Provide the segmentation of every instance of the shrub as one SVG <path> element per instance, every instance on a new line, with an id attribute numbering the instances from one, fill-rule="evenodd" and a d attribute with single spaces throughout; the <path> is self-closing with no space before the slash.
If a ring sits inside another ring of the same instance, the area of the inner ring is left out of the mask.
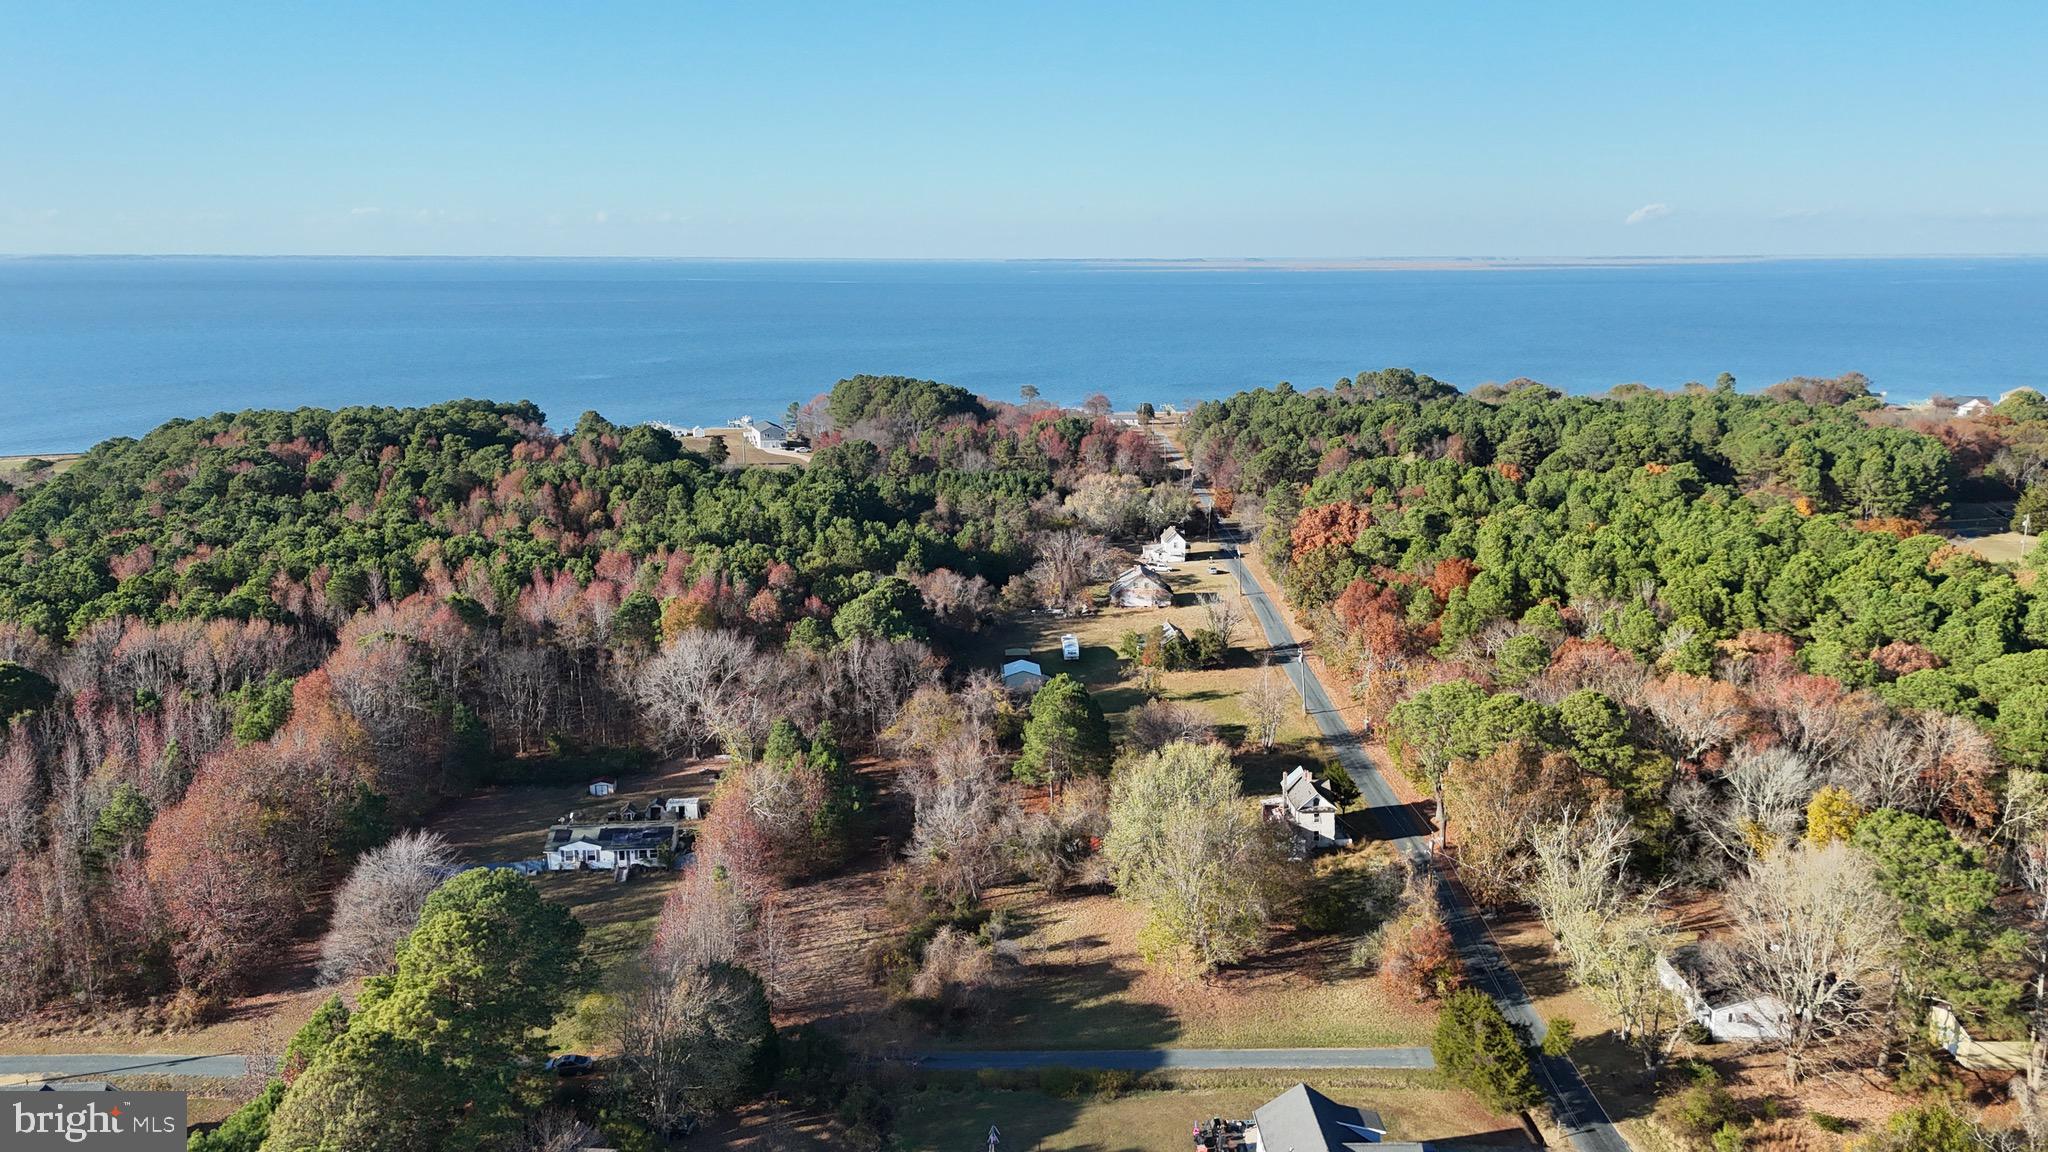
<path id="1" fill-rule="evenodd" d="M 1568 1058 L 1576 1038 L 1574 1022 L 1567 1018 L 1557 1017 L 1549 1021 L 1542 1044 L 1542 1051 L 1547 1057 Z"/>
<path id="2" fill-rule="evenodd" d="M 1671 1107 L 1671 1124 L 1683 1134 L 1695 1140 L 1702 1141 L 1712 1138 L 1715 1133 L 1739 1118 L 1735 1101 L 1722 1083 L 1720 1077 L 1710 1066 L 1695 1062 L 1692 1067 L 1692 1083 L 1677 1095 Z"/>
<path id="3" fill-rule="evenodd" d="M 1823 1131 L 1835 1134 L 1844 1134 L 1852 1131 L 1855 1126 L 1853 1122 L 1845 1118 L 1822 1112 L 1815 1112 L 1810 1115 L 1813 1123 Z"/>
<path id="4" fill-rule="evenodd" d="M 1432 885 L 1418 885 L 1408 908 L 1384 930 L 1380 968 L 1381 979 L 1418 1002 L 1446 996 L 1462 984 L 1463 968 L 1448 929 L 1444 924 Z"/>

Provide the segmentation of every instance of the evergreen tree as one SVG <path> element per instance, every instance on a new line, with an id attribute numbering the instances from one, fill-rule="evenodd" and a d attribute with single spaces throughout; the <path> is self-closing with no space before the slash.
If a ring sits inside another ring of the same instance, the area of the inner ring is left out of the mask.
<path id="1" fill-rule="evenodd" d="M 1066 673 L 1054 676 L 1034 694 L 1023 736 L 1023 749 L 1013 769 L 1019 780 L 1056 791 L 1062 783 L 1083 774 L 1106 772 L 1114 752 L 1110 729 L 1103 712 L 1082 683 Z"/>
<path id="2" fill-rule="evenodd" d="M 1494 1110 L 1510 1114 L 1534 1106 L 1542 1098 L 1534 1080 L 1530 1058 L 1520 1038 L 1489 995 L 1469 987 L 1452 992 L 1445 1000 L 1439 1017 L 1432 1050 L 1438 1067 L 1454 1082 L 1472 1092 Z"/>

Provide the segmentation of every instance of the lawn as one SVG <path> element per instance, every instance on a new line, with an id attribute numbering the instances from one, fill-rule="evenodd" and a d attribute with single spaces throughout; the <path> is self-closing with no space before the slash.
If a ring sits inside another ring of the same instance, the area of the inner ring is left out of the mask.
<path id="1" fill-rule="evenodd" d="M 708 795 L 714 782 L 716 761 L 682 761 L 660 764 L 642 772 L 613 775 L 619 791 L 604 799 L 588 795 L 588 782 L 492 786 L 441 806 L 425 826 L 447 838 L 465 862 L 494 865 L 539 858 L 547 826 L 571 811 L 588 813 L 607 811 L 632 803 L 642 806 L 656 797 Z M 567 906 L 584 926 L 583 955 L 593 964 L 593 979 L 584 991 L 597 991 L 613 986 L 643 949 L 674 880 L 674 873 L 636 869 L 628 883 L 617 883 L 609 872 L 544 872 L 532 877 L 545 898 Z M 559 1046 L 573 1046 L 578 1023 L 566 1017 L 554 1034 Z"/>
<path id="2" fill-rule="evenodd" d="M 1018 983 L 1001 995 L 993 1018 L 947 1036 L 920 1042 L 964 1048 L 1145 1048 L 1378 1047 L 1428 1044 L 1435 1011 L 1392 997 L 1374 977 L 1347 966 L 1348 939 L 1338 936 L 1304 939 L 1284 934 L 1249 964 L 1208 979 L 1192 979 L 1147 965 L 1137 953 L 1136 938 L 1143 913 L 1114 897 L 1094 894 L 1048 900 L 1032 888 L 999 892 L 994 903 L 1012 909 L 1026 963 Z"/>
<path id="3" fill-rule="evenodd" d="M 1174 605 L 1156 609 L 1104 607 L 1087 616 L 1056 616 L 1040 611 L 1009 620 L 990 633 L 978 664 L 994 669 L 1006 660 L 1008 649 L 1023 649 L 1051 675 L 1064 672 L 1082 680 L 1113 723 L 1145 701 L 1134 678 L 1127 676 L 1116 649 L 1126 632 L 1155 630 L 1168 621 L 1187 633 L 1207 626 L 1206 599 L 1238 599 L 1235 580 L 1228 574 L 1207 571 L 1218 550 L 1212 544 L 1194 542 L 1187 563 L 1159 571 L 1174 589 Z M 1242 606 L 1234 643 L 1225 668 L 1162 674 L 1161 698 L 1195 705 L 1210 713 L 1225 739 L 1241 742 L 1249 723 L 1238 697 L 1260 674 L 1266 642 L 1247 606 Z M 1313 727 L 1304 716 L 1291 716 L 1279 734 L 1279 744 L 1293 744 L 1312 740 Z M 1070 631 L 1081 641 L 1081 658 L 1073 663 L 1063 660 L 1059 638 Z M 1107 583 L 1092 590 L 1097 604 L 1105 603 Z"/>
<path id="4" fill-rule="evenodd" d="M 1213 1117 L 1244 1119 L 1296 1080 L 1285 1073 L 1202 1073 L 1168 1077 L 1162 1087 L 1147 1087 L 1113 1096 L 1069 1099 L 1032 1089 L 1009 1090 L 984 1084 L 946 1086 L 935 1083 L 901 1096 L 896 1113 L 897 1146 L 909 1152 L 939 1152 L 982 1147 L 991 1126 L 1001 1129 L 1002 1147 L 1047 1152 L 1185 1152 L 1195 1123 Z M 1469 1094 L 1445 1088 L 1434 1074 L 1380 1072 L 1309 1074 L 1311 1085 L 1338 1101 L 1379 1110 L 1394 1139 L 1431 1140 L 1438 1148 L 1529 1147 L 1515 1121 L 1488 1113 Z"/>

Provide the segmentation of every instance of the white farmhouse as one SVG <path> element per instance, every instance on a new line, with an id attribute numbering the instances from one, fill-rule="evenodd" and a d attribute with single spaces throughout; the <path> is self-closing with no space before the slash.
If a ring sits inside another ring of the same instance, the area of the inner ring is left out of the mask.
<path id="1" fill-rule="evenodd" d="M 1188 553 L 1188 543 L 1177 527 L 1167 526 L 1157 540 L 1146 544 L 1142 549 L 1141 558 L 1145 563 L 1169 568 L 1185 561 Z"/>
<path id="2" fill-rule="evenodd" d="M 1320 848 L 1349 846 L 1354 840 L 1340 817 L 1340 806 L 1306 768 L 1298 766 L 1283 774 L 1279 793 L 1262 801 L 1262 814 L 1270 821 L 1289 825 L 1294 831 L 1304 855 Z"/>

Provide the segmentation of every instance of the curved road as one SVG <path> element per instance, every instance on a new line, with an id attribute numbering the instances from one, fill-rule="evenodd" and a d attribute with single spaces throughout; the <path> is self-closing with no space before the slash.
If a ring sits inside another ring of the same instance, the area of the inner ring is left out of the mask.
<path id="1" fill-rule="evenodd" d="M 1411 807 L 1401 802 L 1365 752 L 1362 742 L 1332 702 L 1318 676 L 1300 659 L 1300 646 L 1268 592 L 1241 558 L 1237 532 L 1226 523 L 1218 520 L 1217 539 L 1229 546 L 1225 564 L 1232 572 L 1270 646 L 1296 688 L 1306 713 L 1312 718 L 1369 805 L 1365 815 L 1374 825 L 1379 837 L 1391 841 L 1404 856 L 1425 868 L 1436 869 L 1428 843 L 1430 830 Z M 1497 1001 L 1505 1015 L 1539 1041 L 1546 1029 L 1518 978 L 1505 961 L 1482 918 L 1454 884 L 1437 884 L 1446 923 L 1471 978 Z M 1571 1060 L 1538 1055 L 1537 1072 L 1557 1122 L 1579 1152 L 1633 1152 Z M 1201 486 L 1195 490 L 1203 509 L 1213 509 L 1210 491 Z M 1179 451 L 1167 442 L 1167 449 L 1177 458 Z"/>

